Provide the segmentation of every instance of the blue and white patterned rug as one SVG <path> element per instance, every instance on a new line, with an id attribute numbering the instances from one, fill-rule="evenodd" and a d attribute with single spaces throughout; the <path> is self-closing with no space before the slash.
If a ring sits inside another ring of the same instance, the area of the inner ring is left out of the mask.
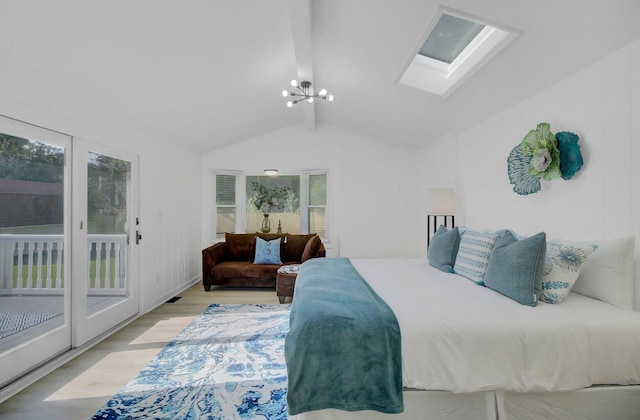
<path id="1" fill-rule="evenodd" d="M 289 328 L 290 305 L 221 305 L 215 304 L 210 306 L 171 341 L 145 368 L 94 415 L 93 419 L 247 419 L 253 418 L 287 419 L 286 391 L 287 387 L 287 375 L 284 354 L 284 340 Z"/>
<path id="2" fill-rule="evenodd" d="M 63 314 L 60 313 L 24 313 L 2 312 L 0 314 L 0 339 L 7 337 L 54 318 Z"/>

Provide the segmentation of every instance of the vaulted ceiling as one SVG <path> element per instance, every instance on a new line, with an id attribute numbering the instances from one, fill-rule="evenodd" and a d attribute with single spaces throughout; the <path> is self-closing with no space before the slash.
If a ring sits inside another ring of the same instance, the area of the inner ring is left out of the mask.
<path id="1" fill-rule="evenodd" d="M 99 1 L 73 0 L 1 0 L 0 5 L 0 94 L 16 103 L 37 106 L 54 103 L 49 110 L 67 120 L 87 119 L 100 128 L 109 126 L 159 140 L 177 142 L 199 153 L 295 124 L 305 124 L 309 130 L 328 123 L 410 149 L 418 149 L 450 131 L 463 130 L 554 83 L 611 52 L 640 37 L 640 3 L 636 0 L 439 0 L 121 0 Z M 440 6 L 449 7 L 522 32 L 519 37 L 446 99 L 396 83 Z M 302 103 L 288 109 L 281 94 L 292 78 L 311 80 L 315 89 L 326 88 L 337 98 L 332 103 Z"/>

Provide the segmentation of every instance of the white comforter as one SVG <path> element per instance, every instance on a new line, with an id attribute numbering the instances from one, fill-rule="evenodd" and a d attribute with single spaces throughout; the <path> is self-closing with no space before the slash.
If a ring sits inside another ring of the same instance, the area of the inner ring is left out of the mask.
<path id="1" fill-rule="evenodd" d="M 458 393 L 495 390 L 522 392 L 576 390 L 596 384 L 640 384 L 640 313 L 625 310 L 572 292 L 562 304 L 552 305 L 541 302 L 535 307 L 523 306 L 487 288 L 482 287 L 461 276 L 440 272 L 421 259 L 351 259 L 353 265 L 394 311 L 398 319 L 402 335 L 403 381 L 405 387 L 429 390 L 444 390 Z"/>

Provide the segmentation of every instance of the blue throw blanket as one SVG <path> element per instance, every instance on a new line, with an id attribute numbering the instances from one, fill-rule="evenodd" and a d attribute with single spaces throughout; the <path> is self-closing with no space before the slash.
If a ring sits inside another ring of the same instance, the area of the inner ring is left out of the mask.
<path id="1" fill-rule="evenodd" d="M 285 353 L 288 375 L 287 401 L 289 414 L 293 415 L 309 411 L 330 408 L 350 411 L 373 410 L 385 413 L 398 413 L 403 411 L 401 346 L 400 329 L 394 313 L 359 274 L 347 258 L 319 258 L 306 261 L 301 267 L 297 280 L 290 318 L 290 329 L 285 341 Z"/>

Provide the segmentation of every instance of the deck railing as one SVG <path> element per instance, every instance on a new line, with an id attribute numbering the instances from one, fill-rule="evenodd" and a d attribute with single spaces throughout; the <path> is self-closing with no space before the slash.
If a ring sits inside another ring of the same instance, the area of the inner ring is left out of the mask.
<path id="1" fill-rule="evenodd" d="M 63 235 L 28 235 L 0 234 L 0 288 L 4 293 L 21 294 L 62 294 L 64 290 L 64 244 Z M 87 287 L 89 295 L 125 295 L 127 285 L 126 268 L 126 234 L 110 235 L 90 234 L 87 239 L 88 261 L 88 270 Z"/>

